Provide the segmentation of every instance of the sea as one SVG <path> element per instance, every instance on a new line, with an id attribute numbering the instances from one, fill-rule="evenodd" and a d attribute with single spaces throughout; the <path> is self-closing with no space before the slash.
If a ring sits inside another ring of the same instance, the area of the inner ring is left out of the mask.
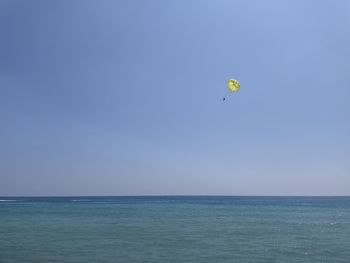
<path id="1" fill-rule="evenodd" d="M 96 197 L 0 197 L 0 262 L 160 262 L 216 263 L 223 262 L 238 263 L 279 262 L 350 263 L 350 197 L 276 197 L 222 196 L 174 196 Z"/>

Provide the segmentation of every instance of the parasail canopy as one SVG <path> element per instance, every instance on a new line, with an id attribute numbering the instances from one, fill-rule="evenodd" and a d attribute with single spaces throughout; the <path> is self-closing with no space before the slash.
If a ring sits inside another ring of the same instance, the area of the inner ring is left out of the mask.
<path id="1" fill-rule="evenodd" d="M 228 88 L 230 92 L 237 92 L 240 88 L 240 84 L 237 80 L 233 79 L 230 79 L 228 82 Z"/>

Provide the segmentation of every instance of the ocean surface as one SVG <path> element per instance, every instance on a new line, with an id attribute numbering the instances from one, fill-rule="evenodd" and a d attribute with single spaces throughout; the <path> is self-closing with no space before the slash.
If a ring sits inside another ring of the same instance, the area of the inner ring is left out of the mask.
<path id="1" fill-rule="evenodd" d="M 251 263 L 264 262 L 268 263 L 283 262 L 350 263 L 350 197 L 263 197 L 163 196 L 161 197 L 42 197 L 20 198 L 0 197 L 0 262 L 177 262 L 224 262 Z"/>

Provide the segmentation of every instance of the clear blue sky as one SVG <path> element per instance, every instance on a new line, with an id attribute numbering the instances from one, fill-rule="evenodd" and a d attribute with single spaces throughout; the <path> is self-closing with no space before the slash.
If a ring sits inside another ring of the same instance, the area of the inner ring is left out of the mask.
<path id="1" fill-rule="evenodd" d="M 166 1 L 162 0 L 88 1 L 0 1 L 0 195 L 154 195 L 175 194 L 270 195 L 350 195 L 350 1 L 274 0 Z M 241 90 L 223 103 L 222 98 L 226 93 L 226 83 L 229 78 L 237 78 L 241 83 Z"/>

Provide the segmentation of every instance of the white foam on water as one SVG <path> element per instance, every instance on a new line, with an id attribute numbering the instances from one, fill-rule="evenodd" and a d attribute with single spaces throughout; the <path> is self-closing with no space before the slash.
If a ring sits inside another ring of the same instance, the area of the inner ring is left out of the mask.
<path id="1" fill-rule="evenodd" d="M 18 200 L 0 200 L 0 202 L 13 202 Z"/>
<path id="2" fill-rule="evenodd" d="M 91 200 L 86 199 L 74 199 L 70 201 L 75 202 L 87 202 Z"/>

